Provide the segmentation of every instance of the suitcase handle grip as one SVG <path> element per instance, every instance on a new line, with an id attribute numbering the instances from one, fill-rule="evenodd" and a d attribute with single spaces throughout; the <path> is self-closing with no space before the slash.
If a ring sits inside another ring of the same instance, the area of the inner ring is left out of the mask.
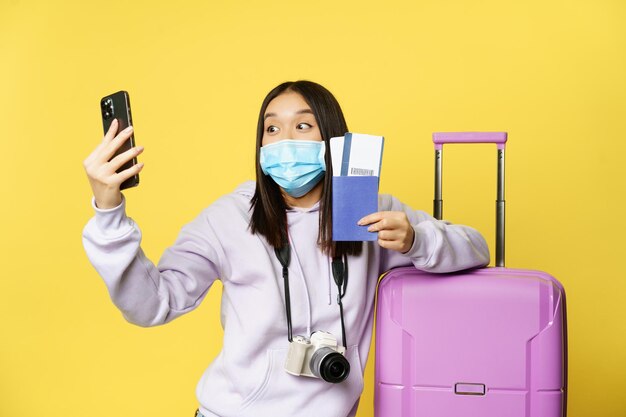
<path id="1" fill-rule="evenodd" d="M 440 221 L 443 217 L 442 178 L 442 170 L 443 144 L 450 143 L 494 143 L 498 145 L 497 156 L 498 171 L 497 186 L 496 211 L 496 260 L 495 265 L 498 267 L 505 267 L 505 229 L 504 164 L 505 144 L 507 140 L 507 132 L 435 132 L 433 135 L 433 141 L 435 145 L 435 182 L 434 217 Z"/>
<path id="2" fill-rule="evenodd" d="M 494 143 L 498 145 L 498 149 L 504 149 L 507 139 L 507 132 L 437 132 L 433 134 L 433 141 L 435 145 L 435 149 L 439 150 L 442 149 L 443 144 L 450 143 Z"/>

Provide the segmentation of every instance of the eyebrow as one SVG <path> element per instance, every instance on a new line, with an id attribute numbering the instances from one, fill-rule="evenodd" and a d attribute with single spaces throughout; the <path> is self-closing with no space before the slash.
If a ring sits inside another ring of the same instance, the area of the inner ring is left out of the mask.
<path id="1" fill-rule="evenodd" d="M 313 114 L 313 111 L 310 109 L 303 109 L 296 111 L 296 114 Z M 278 115 L 275 113 L 266 113 L 264 117 L 264 121 L 265 120 L 270 117 L 275 117 Z"/>

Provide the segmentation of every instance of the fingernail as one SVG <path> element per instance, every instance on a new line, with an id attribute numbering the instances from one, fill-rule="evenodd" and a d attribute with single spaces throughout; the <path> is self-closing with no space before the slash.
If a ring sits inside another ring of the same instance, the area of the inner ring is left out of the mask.
<path id="1" fill-rule="evenodd" d="M 363 220 L 362 219 L 358 221 L 357 224 L 358 225 L 363 225 Z"/>
<path id="2" fill-rule="evenodd" d="M 133 130 L 133 127 L 132 126 L 128 126 L 128 127 L 124 129 L 124 132 L 129 132 Z"/>

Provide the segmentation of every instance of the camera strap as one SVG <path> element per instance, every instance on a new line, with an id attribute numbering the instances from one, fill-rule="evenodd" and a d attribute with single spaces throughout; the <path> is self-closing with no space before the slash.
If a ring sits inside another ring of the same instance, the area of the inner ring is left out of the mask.
<path id="1" fill-rule="evenodd" d="M 334 257 L 332 261 L 332 267 L 333 277 L 338 289 L 337 302 L 340 308 L 341 326 L 343 342 L 343 346 L 347 349 L 347 344 L 344 319 L 342 298 L 345 296 L 348 278 L 347 256 L 345 254 L 343 257 L 339 256 Z M 289 342 L 293 342 L 292 331 L 291 306 L 289 284 L 289 273 L 288 268 L 290 263 L 291 251 L 288 240 L 282 248 L 274 248 L 276 256 L 282 267 L 282 276 L 284 281 L 285 303 L 288 332 L 288 338 Z"/>
<path id="2" fill-rule="evenodd" d="M 347 349 L 346 335 L 345 330 L 343 308 L 342 298 L 345 296 L 347 286 L 348 270 L 347 256 L 345 253 L 342 258 L 338 256 L 334 257 L 332 261 L 332 270 L 334 279 L 338 289 L 337 302 L 339 306 L 340 310 L 341 325 L 343 342 L 343 346 Z"/>

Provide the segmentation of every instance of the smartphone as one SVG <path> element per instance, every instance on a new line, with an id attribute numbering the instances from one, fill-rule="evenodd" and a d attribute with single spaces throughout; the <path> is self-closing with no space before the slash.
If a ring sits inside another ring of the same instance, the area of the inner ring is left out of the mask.
<path id="1" fill-rule="evenodd" d="M 118 122 L 117 134 L 128 126 L 133 126 L 129 96 L 128 92 L 123 90 L 103 97 L 100 101 L 100 105 L 103 124 L 105 134 L 109 129 L 113 121 L 117 118 Z M 134 131 L 130 138 L 120 146 L 111 159 L 118 155 L 135 146 Z M 139 185 L 139 175 L 136 174 L 123 182 L 120 186 L 121 190 Z M 123 165 L 116 171 L 118 173 L 137 164 L 137 160 L 135 156 L 134 158 Z"/>

